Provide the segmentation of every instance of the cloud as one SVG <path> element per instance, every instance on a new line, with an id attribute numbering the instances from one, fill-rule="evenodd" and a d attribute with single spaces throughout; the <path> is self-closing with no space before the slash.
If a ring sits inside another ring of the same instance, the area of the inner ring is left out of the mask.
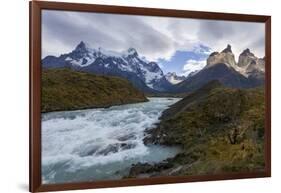
<path id="1" fill-rule="evenodd" d="M 245 48 L 250 48 L 254 53 L 260 57 L 264 56 L 264 23 L 237 22 L 229 21 L 209 20 L 177 18 L 144 16 L 139 16 L 82 12 L 43 10 L 42 15 L 42 57 L 49 55 L 58 55 L 72 51 L 81 40 L 86 42 L 95 48 L 101 47 L 105 49 L 119 52 L 127 49 L 133 46 L 139 53 L 139 55 L 144 56 L 149 60 L 159 61 L 162 60 L 170 61 L 177 51 L 192 51 L 200 45 L 207 46 L 213 51 L 219 51 L 226 47 L 227 44 L 232 44 L 233 52 L 237 55 L 242 52 Z"/>
<path id="2" fill-rule="evenodd" d="M 264 23 L 245 22 L 229 21 L 225 21 L 207 20 L 203 20 L 200 24 L 198 31 L 198 39 L 206 45 L 212 48 L 216 51 L 221 51 L 226 47 L 226 43 L 232 45 L 232 49 L 236 57 L 237 58 L 242 51 L 247 48 L 251 49 L 253 53 L 260 57 L 263 57 L 265 53 L 265 27 Z"/>
<path id="3" fill-rule="evenodd" d="M 103 47 L 103 48 L 115 51 L 122 51 L 131 47 L 136 48 L 140 54 L 145 56 L 149 59 L 154 60 L 161 58 L 167 59 L 171 57 L 174 49 L 173 41 L 165 34 L 144 22 L 142 17 L 138 16 L 130 16 L 106 14 L 84 13 L 61 11 L 43 11 L 43 24 L 42 28 L 43 40 L 43 57 L 51 53 L 63 53 L 67 51 L 70 51 L 82 40 L 89 43 L 93 47 Z"/>
<path id="4" fill-rule="evenodd" d="M 181 75 L 187 76 L 191 74 L 189 73 L 192 73 L 200 70 L 206 66 L 206 60 L 197 60 L 189 59 L 191 60 L 187 60 L 185 65 L 183 65 L 183 67 L 182 71 L 183 71 Z"/>

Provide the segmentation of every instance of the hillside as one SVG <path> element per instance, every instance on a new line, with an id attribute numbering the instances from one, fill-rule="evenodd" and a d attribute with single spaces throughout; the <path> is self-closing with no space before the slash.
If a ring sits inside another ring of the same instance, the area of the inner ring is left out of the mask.
<path id="1" fill-rule="evenodd" d="M 100 107 L 108 107 L 114 105 L 118 105 L 132 103 L 143 102 L 148 100 L 143 93 L 134 88 L 131 83 L 124 79 L 111 76 L 102 76 L 90 74 L 82 72 L 74 71 L 64 68 L 58 69 L 44 69 L 42 72 L 42 112 L 71 110 Z"/>
<path id="2" fill-rule="evenodd" d="M 240 74 L 232 68 L 228 67 L 226 64 L 222 63 L 203 69 L 193 76 L 180 83 L 176 86 L 175 90 L 179 92 L 189 92 L 194 91 L 210 81 L 215 80 L 219 80 L 223 85 L 234 88 L 249 88 L 254 87 L 259 85 L 256 81 L 252 80 L 249 79 Z"/>
<path id="3" fill-rule="evenodd" d="M 179 145 L 183 147 L 183 152 L 174 158 L 156 165 L 140 164 L 134 165 L 131 169 L 129 177 L 135 177 L 143 173 L 148 173 L 152 176 L 171 175 L 190 175 L 222 173 L 227 172 L 260 171 L 264 169 L 264 107 L 264 88 L 246 89 L 239 89 L 227 88 L 223 86 L 217 81 L 213 81 L 173 105 L 162 114 L 161 121 L 157 128 L 148 131 L 148 137 L 143 141 L 147 144 Z"/>

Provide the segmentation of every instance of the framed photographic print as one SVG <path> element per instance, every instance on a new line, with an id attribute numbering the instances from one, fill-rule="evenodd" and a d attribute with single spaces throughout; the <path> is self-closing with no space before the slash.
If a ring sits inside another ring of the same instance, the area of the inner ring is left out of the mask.
<path id="1" fill-rule="evenodd" d="M 143 8 L 84 4 L 31 1 L 30 6 L 30 192 L 49 191 L 172 183 L 247 178 L 270 177 L 271 173 L 271 22 L 270 16 Z"/>

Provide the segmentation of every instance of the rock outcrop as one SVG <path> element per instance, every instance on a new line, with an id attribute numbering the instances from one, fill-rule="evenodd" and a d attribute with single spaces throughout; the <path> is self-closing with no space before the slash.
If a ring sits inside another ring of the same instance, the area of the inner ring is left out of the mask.
<path id="1" fill-rule="evenodd" d="M 220 52 L 213 52 L 209 57 L 207 60 L 207 63 L 206 68 L 210 67 L 214 65 L 222 63 L 225 64 L 230 67 L 235 68 L 236 68 L 237 65 L 235 61 L 235 57 L 233 53 L 232 52 L 231 47 L 232 46 L 228 45 L 227 46 L 223 51 L 219 53 Z"/>

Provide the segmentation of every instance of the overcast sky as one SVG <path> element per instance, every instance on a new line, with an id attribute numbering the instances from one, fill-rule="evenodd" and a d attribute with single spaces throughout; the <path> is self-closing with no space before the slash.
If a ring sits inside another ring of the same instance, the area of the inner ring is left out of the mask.
<path id="1" fill-rule="evenodd" d="M 49 55 L 53 55 L 58 56 L 72 51 L 81 40 L 86 41 L 92 48 L 97 48 L 101 47 L 105 49 L 120 52 L 132 47 L 136 49 L 140 55 L 145 57 L 149 60 L 158 62 L 165 73 L 172 71 L 186 75 L 195 69 L 200 69 L 205 65 L 205 61 L 210 52 L 223 50 L 229 43 L 237 59 L 239 55 L 244 49 L 249 48 L 253 53 L 259 57 L 263 57 L 265 53 L 264 49 L 265 33 L 265 25 L 261 23 L 237 22 L 210 20 L 188 19 L 160 17 L 142 16 L 135 16 L 81 12 L 57 11 L 44 10 L 42 14 L 42 57 Z"/>

